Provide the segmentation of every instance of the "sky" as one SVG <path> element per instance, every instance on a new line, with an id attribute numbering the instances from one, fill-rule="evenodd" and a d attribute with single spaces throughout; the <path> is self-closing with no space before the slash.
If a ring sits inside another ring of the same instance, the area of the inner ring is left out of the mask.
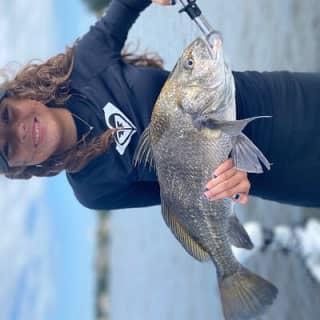
<path id="1" fill-rule="evenodd" d="M 26 181 L 12 181 L 0 176 L 0 224 L 1 228 L 0 245 L 0 320 L 41 319 L 69 320 L 74 319 L 93 319 L 94 279 L 94 250 L 95 212 L 84 208 L 76 201 L 63 173 L 62 174 L 57 177 L 48 179 L 33 179 Z M 0 53 L 0 65 L 15 69 L 18 63 L 23 64 L 35 58 L 45 59 L 64 50 L 65 46 L 70 44 L 87 30 L 89 25 L 95 21 L 94 15 L 89 13 L 79 0 L 35 0 L 31 2 L 26 0 L 0 1 L 0 39 L 2 46 Z"/>

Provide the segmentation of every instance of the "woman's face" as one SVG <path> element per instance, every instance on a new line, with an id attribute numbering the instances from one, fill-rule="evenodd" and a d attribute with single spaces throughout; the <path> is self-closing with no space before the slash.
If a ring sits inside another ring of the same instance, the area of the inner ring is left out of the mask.
<path id="1" fill-rule="evenodd" d="M 38 164 L 46 160 L 60 149 L 62 144 L 62 124 L 57 112 L 58 110 L 54 108 L 49 108 L 37 101 L 28 99 L 20 100 L 9 98 L 5 98 L 0 105 L 0 150 L 8 162 L 9 166 L 14 167 L 33 165 Z"/>

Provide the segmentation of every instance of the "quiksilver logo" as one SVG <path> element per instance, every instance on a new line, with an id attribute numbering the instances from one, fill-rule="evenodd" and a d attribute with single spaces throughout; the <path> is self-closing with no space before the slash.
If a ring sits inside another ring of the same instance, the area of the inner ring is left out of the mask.
<path id="1" fill-rule="evenodd" d="M 120 155 L 123 155 L 127 147 L 131 140 L 132 135 L 136 132 L 136 128 L 132 122 L 128 118 L 125 114 L 111 103 L 110 102 L 102 109 L 104 110 L 106 123 L 109 128 L 116 128 L 118 129 L 115 135 L 116 149 Z"/>

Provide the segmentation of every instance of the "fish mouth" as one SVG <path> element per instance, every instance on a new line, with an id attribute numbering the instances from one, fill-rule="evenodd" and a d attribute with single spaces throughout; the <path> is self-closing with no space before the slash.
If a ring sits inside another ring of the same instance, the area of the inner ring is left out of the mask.
<path id="1" fill-rule="evenodd" d="M 212 54 L 214 59 L 217 59 L 220 52 L 221 52 L 222 46 L 222 41 L 220 37 L 215 37 L 212 44 L 209 48 L 209 50 Z"/>
<path id="2" fill-rule="evenodd" d="M 219 34 L 215 34 L 214 36 L 209 39 L 210 40 L 205 41 L 207 50 L 208 50 L 210 56 L 212 60 L 217 60 L 219 59 L 222 48 L 222 40 Z"/>
<path id="3" fill-rule="evenodd" d="M 214 47 L 214 44 L 218 39 L 221 44 L 223 42 L 223 38 L 221 33 L 218 31 L 214 31 L 216 30 L 212 31 L 206 38 L 206 41 L 210 47 Z"/>
<path id="4" fill-rule="evenodd" d="M 217 31 L 213 31 L 210 35 L 205 38 L 198 38 L 198 42 L 204 51 L 206 49 L 211 59 L 216 60 L 219 58 L 222 47 L 222 43 L 223 43 L 221 34 Z"/>

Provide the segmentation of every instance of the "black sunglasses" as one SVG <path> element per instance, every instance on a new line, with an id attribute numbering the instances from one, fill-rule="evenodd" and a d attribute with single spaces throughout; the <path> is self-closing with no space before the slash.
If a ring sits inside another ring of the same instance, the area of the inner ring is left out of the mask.
<path id="1" fill-rule="evenodd" d="M 9 166 L 7 161 L 3 154 L 0 151 L 0 172 L 2 172 L 4 173 L 9 171 Z M 0 87 L 0 103 L 1 103 L 3 99 L 7 96 L 7 90 L 5 89 L 1 89 Z"/>

